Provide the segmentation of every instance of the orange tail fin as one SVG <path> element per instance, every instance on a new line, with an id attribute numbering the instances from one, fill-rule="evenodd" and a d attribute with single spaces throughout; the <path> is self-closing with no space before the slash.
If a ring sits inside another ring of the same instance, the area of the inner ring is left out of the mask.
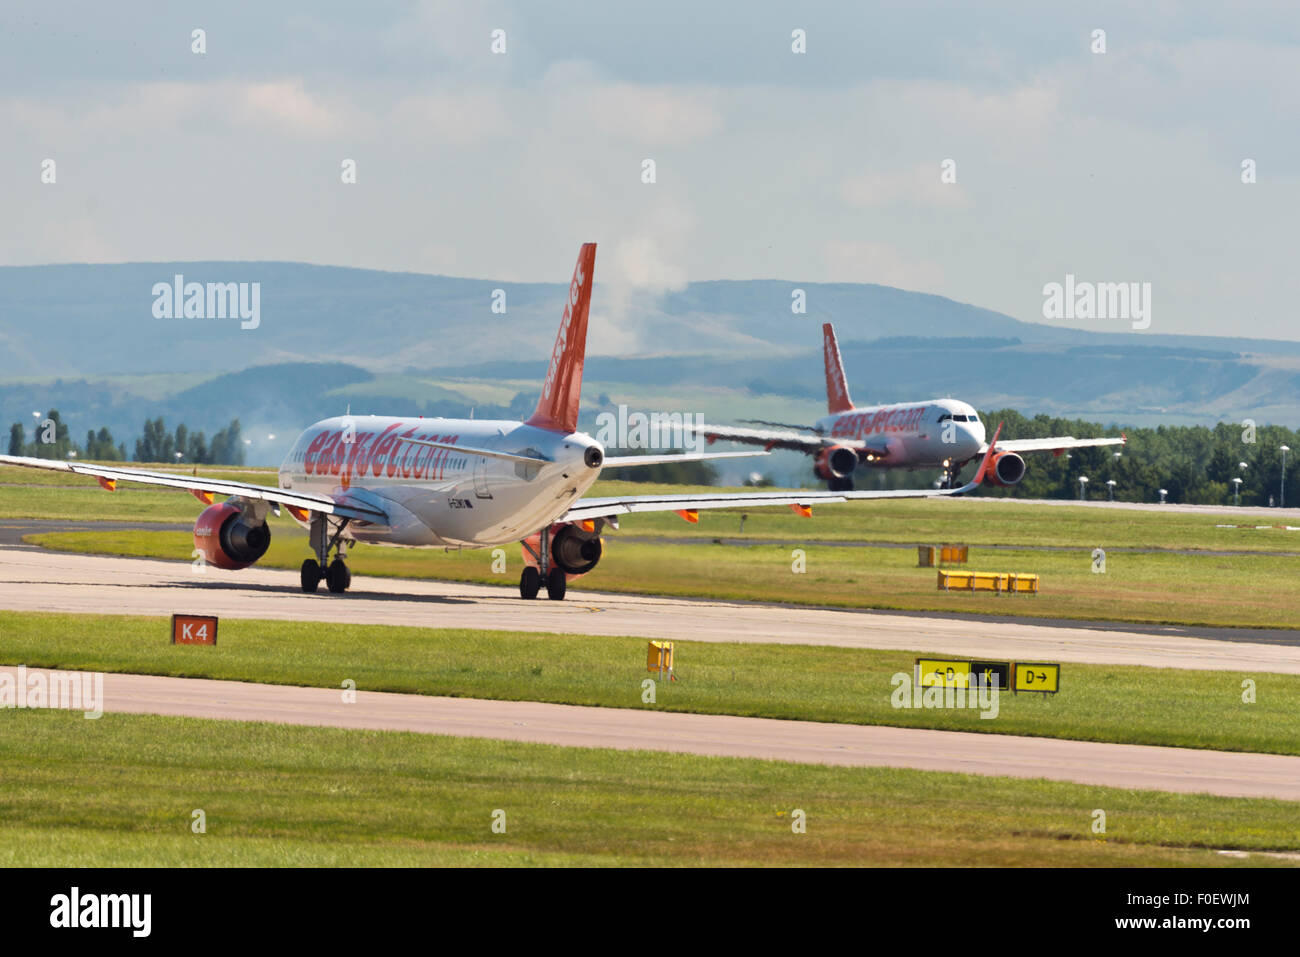
<path id="1" fill-rule="evenodd" d="M 566 434 L 576 431 L 579 408 L 596 243 L 587 243 L 581 247 L 547 373 L 537 408 L 526 424 Z"/>
<path id="2" fill-rule="evenodd" d="M 833 327 L 829 322 L 823 325 L 824 339 L 824 353 L 828 407 L 829 413 L 837 413 L 849 411 L 853 408 Z"/>

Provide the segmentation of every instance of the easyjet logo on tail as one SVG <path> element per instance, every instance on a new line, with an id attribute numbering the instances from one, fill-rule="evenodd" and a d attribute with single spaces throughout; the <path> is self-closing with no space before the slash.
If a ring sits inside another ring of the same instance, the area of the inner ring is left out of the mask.
<path id="1" fill-rule="evenodd" d="M 849 411 L 854 407 L 849 395 L 842 364 L 835 337 L 833 327 L 829 322 L 823 325 L 824 339 L 824 359 L 827 389 L 828 411 L 834 413 Z"/>
<path id="2" fill-rule="evenodd" d="M 579 300 L 585 279 L 582 270 L 582 264 L 580 259 L 570 286 L 568 299 L 562 317 L 546 378 L 543 385 L 542 398 L 549 399 L 559 372 L 561 362 L 563 358 L 572 317 L 572 310 Z"/>
<path id="3" fill-rule="evenodd" d="M 527 424 L 567 434 L 576 431 L 584 356 L 596 243 L 582 245 L 568 292 L 562 317 L 536 411 Z"/>

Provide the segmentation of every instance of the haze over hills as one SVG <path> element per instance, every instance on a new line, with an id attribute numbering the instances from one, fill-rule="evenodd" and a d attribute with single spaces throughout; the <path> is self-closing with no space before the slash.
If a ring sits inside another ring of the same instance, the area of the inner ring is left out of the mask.
<path id="1" fill-rule="evenodd" d="M 553 342 L 566 287 L 276 262 L 0 266 L 0 422 L 32 422 L 31 411 L 57 406 L 76 437 L 106 424 L 120 440 L 135 437 L 147 416 L 214 431 L 237 416 L 258 439 L 249 460 L 276 462 L 290 436 L 314 418 L 332 412 L 399 412 L 430 415 L 516 415 L 530 408 Z M 583 406 L 588 416 L 621 403 L 646 410 L 699 412 L 712 421 L 746 416 L 805 422 L 824 411 L 820 324 L 835 322 L 854 399 L 860 403 L 952 394 L 986 408 L 1005 407 L 1128 425 L 1181 424 L 1248 418 L 1294 426 L 1300 419 L 1300 342 L 1168 335 L 1154 331 L 1175 324 L 1157 311 L 1150 331 L 1134 332 L 1124 320 L 1097 321 L 1095 332 L 1028 322 L 949 299 L 876 285 L 805 283 L 775 280 L 708 281 L 661 294 L 602 285 L 597 272 Z M 171 283 L 177 273 L 188 282 L 260 282 L 260 322 L 243 330 L 238 319 L 164 319 L 153 316 L 155 283 Z M 806 290 L 807 314 L 791 314 L 791 290 Z M 493 313 L 493 290 L 505 291 L 506 313 Z"/>

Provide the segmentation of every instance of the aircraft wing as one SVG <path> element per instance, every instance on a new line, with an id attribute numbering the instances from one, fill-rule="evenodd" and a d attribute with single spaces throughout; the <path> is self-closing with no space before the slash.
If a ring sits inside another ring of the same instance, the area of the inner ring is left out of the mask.
<path id="1" fill-rule="evenodd" d="M 1000 440 L 997 445 L 998 451 L 1023 452 L 1052 451 L 1058 453 L 1065 450 L 1075 448 L 1124 445 L 1127 440 L 1125 435 L 1115 438 L 1078 439 L 1073 437 L 1056 437 L 1015 440 Z M 979 450 L 982 455 L 989 447 L 987 443 Z"/>
<path id="2" fill-rule="evenodd" d="M 605 456 L 603 466 L 607 468 L 617 468 L 712 460 L 716 459 L 746 457 L 748 458 L 765 456 L 771 453 L 765 451 L 750 452 L 686 453 L 670 453 L 654 455 Z"/>
<path id="3" fill-rule="evenodd" d="M 815 456 L 824 449 L 834 445 L 843 446 L 880 459 L 888 457 L 889 453 L 888 443 L 881 436 L 874 442 L 834 438 L 816 433 L 810 429 L 805 433 L 796 432 L 793 428 L 753 429 L 735 426 L 722 426 L 706 425 L 695 429 L 710 442 L 719 440 L 762 446 L 769 451 L 775 448 L 794 450 Z"/>
<path id="4" fill-rule="evenodd" d="M 931 489 L 856 491 L 799 490 L 744 493 L 727 492 L 666 495 L 626 496 L 580 499 L 557 521 L 574 522 L 644 512 L 678 512 L 689 521 L 698 521 L 698 510 L 724 508 L 790 506 L 808 516 L 814 504 L 867 500 L 945 497 L 971 491 L 979 487 L 989 469 L 993 455 L 993 446 L 997 445 L 1002 425 L 998 425 L 989 448 L 985 450 L 979 468 L 970 482 L 957 489 Z"/>
<path id="5" fill-rule="evenodd" d="M 691 513 L 701 510 L 723 508 L 787 506 L 809 509 L 816 504 L 862 500 L 940 497 L 972 490 L 978 483 L 972 482 L 960 489 L 950 490 L 933 490 L 929 489 L 833 492 L 821 490 L 796 490 L 767 492 L 630 496 L 581 499 L 558 521 L 570 522 L 644 512 L 661 512 L 665 511 Z"/>
<path id="6" fill-rule="evenodd" d="M 0 464 L 80 474 L 94 477 L 106 488 L 113 490 L 118 480 L 186 490 L 198 496 L 238 496 L 290 507 L 379 524 L 388 524 L 388 516 L 380 509 L 350 496 L 334 496 L 224 480 L 122 467 L 99 465 L 67 461 L 0 455 Z"/>
<path id="7" fill-rule="evenodd" d="M 814 433 L 801 433 L 792 429 L 770 428 L 757 429 L 734 426 L 703 425 L 698 427 L 691 427 L 696 432 L 704 436 L 710 443 L 719 440 L 762 446 L 769 451 L 776 448 L 793 450 L 813 454 L 820 452 L 826 446 L 833 443 Z"/>

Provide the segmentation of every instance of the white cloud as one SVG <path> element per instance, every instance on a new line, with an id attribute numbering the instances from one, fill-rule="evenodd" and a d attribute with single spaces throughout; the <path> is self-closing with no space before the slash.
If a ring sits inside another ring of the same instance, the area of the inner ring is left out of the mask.
<path id="1" fill-rule="evenodd" d="M 239 121 L 316 136 L 330 135 L 337 132 L 344 126 L 340 115 L 304 90 L 301 78 L 269 82 L 238 85 L 232 90 L 235 116 Z"/>

